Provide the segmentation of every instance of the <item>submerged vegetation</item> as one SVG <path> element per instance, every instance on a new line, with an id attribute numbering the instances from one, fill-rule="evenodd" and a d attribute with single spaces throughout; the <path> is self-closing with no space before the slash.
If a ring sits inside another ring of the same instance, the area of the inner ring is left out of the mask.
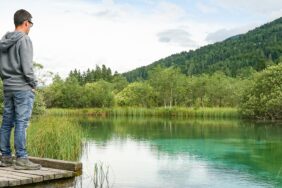
<path id="1" fill-rule="evenodd" d="M 108 165 L 106 165 L 101 162 L 97 163 L 95 163 L 94 168 L 94 173 L 93 180 L 94 188 L 101 188 L 105 187 L 110 188 L 109 173 L 109 169 L 110 169 Z"/>

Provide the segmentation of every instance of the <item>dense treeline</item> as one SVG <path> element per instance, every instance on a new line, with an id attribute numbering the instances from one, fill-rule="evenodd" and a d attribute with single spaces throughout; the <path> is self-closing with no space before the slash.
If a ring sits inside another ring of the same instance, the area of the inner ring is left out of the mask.
<path id="1" fill-rule="evenodd" d="M 71 73 L 64 81 L 59 75 L 54 76 L 53 83 L 43 89 L 43 93 L 45 101 L 47 107 L 72 108 L 129 106 L 132 107 L 190 107 L 194 108 L 205 107 L 235 107 L 240 108 L 243 115 L 247 117 L 280 119 L 282 116 L 281 112 L 282 106 L 282 87 L 282 64 L 272 66 L 261 72 L 249 71 L 252 73 L 247 77 L 238 77 L 236 78 L 228 76 L 223 71 L 218 71 L 212 74 L 205 74 L 194 76 L 187 76 L 182 73 L 180 69 L 171 67 L 165 68 L 158 66 L 149 71 L 147 80 L 138 81 L 129 83 L 124 76 L 117 73 L 113 75 L 108 75 L 109 80 L 105 80 L 101 78 L 98 80 L 89 80 L 85 83 L 79 82 L 80 75 Z M 265 103 L 269 106 L 264 107 Z"/>
<path id="2" fill-rule="evenodd" d="M 113 76 L 111 69 L 106 67 L 105 65 L 102 65 L 102 68 L 96 65 L 96 69 L 88 70 L 82 73 L 78 70 L 70 71 L 68 77 L 64 80 L 58 75 L 54 75 L 52 84 L 45 88 L 43 93 L 47 107 L 59 107 L 66 108 L 70 107 L 74 108 L 89 107 L 110 107 L 114 105 L 114 94 L 118 92 L 124 88 L 128 83 L 124 77 L 122 77 L 116 72 Z"/>
<path id="3" fill-rule="evenodd" d="M 200 76 L 186 77 L 179 69 L 171 68 L 163 68 L 159 66 L 149 72 L 149 79 L 145 81 L 139 81 L 131 83 L 127 82 L 126 78 L 119 74 L 112 75 L 110 80 L 99 79 L 95 81 L 90 80 L 82 85 L 79 81 L 80 76 L 73 74 L 73 70 L 65 80 L 61 79 L 58 75 L 55 76 L 51 85 L 44 89 L 45 100 L 47 107 L 61 107 L 65 108 L 70 107 L 76 108 L 83 107 L 101 107 L 124 106 L 149 107 L 157 107 L 161 106 L 168 107 L 176 106 L 197 107 L 233 107 L 237 105 L 239 101 L 239 97 L 243 90 L 248 84 L 246 79 L 237 79 L 227 76 L 221 72 L 217 72 L 211 75 L 204 74 Z"/>
<path id="4" fill-rule="evenodd" d="M 194 51 L 184 52 L 170 56 L 155 62 L 150 65 L 141 67 L 123 74 L 127 78 L 130 83 L 139 79 L 148 79 L 149 71 L 159 65 L 166 67 L 174 66 L 179 68 L 184 75 L 199 75 L 204 73 L 209 74 L 220 71 L 229 76 L 234 77 L 245 75 L 251 69 L 258 71 L 264 70 L 267 66 L 274 65 L 282 61 L 282 18 L 279 19 L 248 32 L 248 33 L 232 37 L 224 41 L 202 47 Z"/>
<path id="5" fill-rule="evenodd" d="M 102 79 L 106 81 L 111 81 L 112 77 L 112 72 L 110 68 L 108 68 L 104 65 L 101 67 L 97 65 L 96 68 L 91 70 L 88 67 L 87 71 L 81 72 L 80 71 L 80 70 L 75 69 L 75 70 L 70 72 L 69 75 L 71 77 L 75 77 L 81 86 L 82 85 L 83 85 L 90 82 L 94 82 L 99 80 Z"/>

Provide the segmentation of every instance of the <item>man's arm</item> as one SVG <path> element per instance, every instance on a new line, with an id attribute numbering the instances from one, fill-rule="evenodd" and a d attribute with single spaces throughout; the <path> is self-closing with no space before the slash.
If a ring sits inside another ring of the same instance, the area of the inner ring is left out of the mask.
<path id="1" fill-rule="evenodd" d="M 27 36 L 22 39 L 19 50 L 20 56 L 20 61 L 23 72 L 26 80 L 30 86 L 34 89 L 36 89 L 38 81 L 37 80 L 34 73 L 33 68 L 33 48 L 32 43 L 28 36 Z"/>

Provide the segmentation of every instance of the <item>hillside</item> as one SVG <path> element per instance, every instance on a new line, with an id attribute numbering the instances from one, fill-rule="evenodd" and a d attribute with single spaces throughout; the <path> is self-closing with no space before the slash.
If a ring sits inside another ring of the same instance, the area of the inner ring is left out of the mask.
<path id="1" fill-rule="evenodd" d="M 166 67 L 179 67 L 184 74 L 189 75 L 195 75 L 205 73 L 212 73 L 219 70 L 225 72 L 227 75 L 235 77 L 248 69 L 252 68 L 258 71 L 265 69 L 268 65 L 275 64 L 282 61 L 282 17 L 248 32 L 245 34 L 237 35 L 220 42 L 202 47 L 196 50 L 172 55 L 163 59 L 161 59 L 147 66 L 141 67 L 122 74 L 131 82 L 141 78 L 146 79 L 148 75 L 148 71 L 158 65 Z"/>

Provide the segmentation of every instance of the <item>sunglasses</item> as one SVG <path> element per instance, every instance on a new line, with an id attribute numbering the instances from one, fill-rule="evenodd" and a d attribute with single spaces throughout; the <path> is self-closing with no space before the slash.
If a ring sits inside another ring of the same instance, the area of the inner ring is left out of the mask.
<path id="1" fill-rule="evenodd" d="M 29 21 L 28 22 L 32 25 L 29 27 L 33 27 L 33 23 Z"/>
<path id="2" fill-rule="evenodd" d="M 27 21 L 31 24 L 30 28 L 31 27 L 35 24 L 29 19 Z"/>

